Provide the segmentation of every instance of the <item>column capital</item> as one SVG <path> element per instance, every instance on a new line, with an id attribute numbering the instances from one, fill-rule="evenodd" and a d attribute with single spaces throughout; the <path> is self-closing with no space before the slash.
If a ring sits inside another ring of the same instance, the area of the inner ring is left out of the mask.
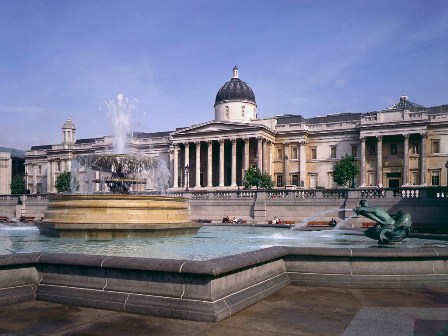
<path id="1" fill-rule="evenodd" d="M 246 143 L 247 143 L 251 140 L 250 139 L 249 137 L 245 137 L 244 139 L 243 137 L 243 141 Z"/>
<path id="2" fill-rule="evenodd" d="M 404 139 L 409 139 L 410 135 L 411 134 L 406 133 L 401 135 L 403 136 Z"/>
<path id="3" fill-rule="evenodd" d="M 237 140 L 237 138 L 232 138 L 229 140 L 233 143 L 231 144 L 236 144 Z"/>
<path id="4" fill-rule="evenodd" d="M 190 143 L 188 142 L 183 142 L 183 143 L 185 147 L 189 147 Z"/>
<path id="5" fill-rule="evenodd" d="M 420 133 L 422 139 L 427 139 L 428 135 L 428 133 L 426 132 L 422 132 L 424 133 Z"/>
<path id="6" fill-rule="evenodd" d="M 284 147 L 288 147 L 290 144 L 290 142 L 286 141 L 288 142 L 285 142 L 282 144 Z"/>
<path id="7" fill-rule="evenodd" d="M 206 140 L 207 145 L 210 146 L 213 144 L 213 140 Z"/>
<path id="8" fill-rule="evenodd" d="M 260 142 L 264 140 L 265 139 L 261 136 L 257 136 L 258 143 L 259 142 Z"/>
<path id="9" fill-rule="evenodd" d="M 366 137 L 364 136 L 365 137 L 360 137 L 360 141 L 362 142 L 366 142 Z"/>
<path id="10" fill-rule="evenodd" d="M 383 137 L 382 135 L 378 135 L 380 136 L 376 136 L 377 141 L 382 141 Z"/>
<path id="11" fill-rule="evenodd" d="M 298 142 L 300 146 L 305 146 L 307 143 L 307 141 L 300 141 Z"/>
<path id="12" fill-rule="evenodd" d="M 224 145 L 225 139 L 218 139 L 218 141 L 220 145 Z"/>
<path id="13" fill-rule="evenodd" d="M 196 146 L 200 146 L 201 142 L 201 141 L 196 140 L 195 142 L 194 140 L 194 143 Z"/>

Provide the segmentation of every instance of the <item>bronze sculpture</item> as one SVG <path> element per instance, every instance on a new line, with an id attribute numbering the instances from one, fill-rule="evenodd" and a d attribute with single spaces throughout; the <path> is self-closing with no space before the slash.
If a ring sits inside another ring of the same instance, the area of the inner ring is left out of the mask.
<path id="1" fill-rule="evenodd" d="M 361 215 L 374 221 L 377 223 L 375 226 L 365 231 L 365 235 L 370 238 L 378 240 L 381 243 L 395 243 L 403 241 L 407 236 L 411 228 L 412 222 L 410 214 L 401 210 L 394 214 L 387 213 L 384 209 L 374 206 L 370 206 L 367 200 L 361 200 L 358 207 L 357 206 L 354 210 L 356 214 Z"/>

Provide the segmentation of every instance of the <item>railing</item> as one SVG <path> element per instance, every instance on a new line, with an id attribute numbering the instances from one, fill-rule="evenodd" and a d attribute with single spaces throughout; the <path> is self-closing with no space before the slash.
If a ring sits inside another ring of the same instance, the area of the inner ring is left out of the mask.
<path id="1" fill-rule="evenodd" d="M 367 198 L 384 198 L 395 199 L 399 198 L 408 199 L 441 199 L 448 200 L 448 187 L 441 186 L 435 187 L 414 187 L 392 188 L 378 188 L 374 187 L 366 188 L 345 188 L 323 189 L 258 189 L 240 190 L 203 190 L 205 191 L 193 190 L 187 191 L 181 190 L 168 192 L 166 196 L 176 196 L 189 198 L 193 200 L 222 199 L 256 199 L 260 193 L 265 193 L 267 199 L 276 199 L 309 198 L 318 199 Z M 23 200 L 21 201 L 34 200 L 46 200 L 48 194 L 32 194 L 16 195 L 6 194 L 0 196 L 0 201 Z"/>

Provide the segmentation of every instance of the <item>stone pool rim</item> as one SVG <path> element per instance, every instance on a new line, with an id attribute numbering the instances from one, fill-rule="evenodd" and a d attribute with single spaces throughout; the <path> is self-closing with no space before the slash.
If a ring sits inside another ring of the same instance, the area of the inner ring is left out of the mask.
<path id="1" fill-rule="evenodd" d="M 191 260 L 146 258 L 60 253 L 23 253 L 0 256 L 0 305 L 35 300 L 184 319 L 215 322 L 230 316 L 280 290 L 289 284 L 322 287 L 355 288 L 389 288 L 448 287 L 448 248 L 389 249 L 355 248 L 327 248 L 277 246 L 203 261 Z"/>

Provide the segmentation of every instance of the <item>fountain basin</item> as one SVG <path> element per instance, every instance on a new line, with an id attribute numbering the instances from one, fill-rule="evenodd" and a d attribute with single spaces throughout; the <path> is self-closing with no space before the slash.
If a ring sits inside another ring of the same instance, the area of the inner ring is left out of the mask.
<path id="1" fill-rule="evenodd" d="M 204 261 L 199 261 L 70 254 L 34 253 L 0 256 L 0 271 L 2 278 L 0 285 L 0 304 L 6 304 L 36 300 L 126 312 L 211 322 L 215 322 L 232 315 L 280 290 L 287 285 L 307 285 L 323 287 L 352 288 L 448 288 L 448 248 L 420 249 L 416 250 L 327 248 L 302 248 L 277 246 L 246 253 Z"/>
<path id="2" fill-rule="evenodd" d="M 49 195 L 48 199 L 49 203 L 43 221 L 36 224 L 41 234 L 56 237 L 109 238 L 132 237 L 160 237 L 176 235 L 185 235 L 196 234 L 201 225 L 190 221 L 187 199 L 180 197 L 107 194 L 109 195 L 93 194 L 69 194 L 59 195 Z"/>

